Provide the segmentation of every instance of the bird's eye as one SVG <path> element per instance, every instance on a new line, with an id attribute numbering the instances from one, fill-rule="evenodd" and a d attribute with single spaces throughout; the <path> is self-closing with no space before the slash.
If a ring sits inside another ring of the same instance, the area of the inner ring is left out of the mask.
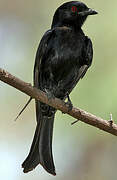
<path id="1" fill-rule="evenodd" d="M 77 12 L 77 7 L 76 6 L 72 6 L 72 11 L 73 13 Z"/>

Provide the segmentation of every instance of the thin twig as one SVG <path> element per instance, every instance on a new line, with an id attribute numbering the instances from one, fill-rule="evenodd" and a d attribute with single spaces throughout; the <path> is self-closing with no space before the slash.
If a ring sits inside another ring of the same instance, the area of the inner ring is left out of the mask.
<path id="1" fill-rule="evenodd" d="M 113 121 L 112 112 L 110 115 L 110 120 L 109 120 L 111 127 L 113 125 Z"/>
<path id="2" fill-rule="evenodd" d="M 14 121 L 16 121 L 26 108 L 31 101 L 32 99 L 32 97 L 30 97 L 30 98 L 23 108 L 22 109 L 17 116 Z"/>
<path id="3" fill-rule="evenodd" d="M 76 119 L 80 119 L 80 121 L 81 121 L 88 124 L 98 128 L 109 133 L 114 135 L 117 136 L 117 126 L 113 121 L 112 126 L 109 121 L 103 119 L 85 111 L 79 108 L 75 108 L 74 106 L 70 112 L 69 109 L 65 103 L 66 102 L 61 101 L 60 99 L 56 98 L 50 100 L 50 98 L 48 101 L 48 98 L 46 94 L 40 90 L 32 86 L 31 85 L 31 84 L 25 82 L 12 75 L 6 71 L 0 68 L 0 80 L 6 83 L 19 90 L 33 98 L 49 105 L 63 112 L 68 114 Z"/>
<path id="4" fill-rule="evenodd" d="M 71 125 L 77 124 L 76 123 L 80 120 L 77 120 L 73 122 L 72 121 Z"/>

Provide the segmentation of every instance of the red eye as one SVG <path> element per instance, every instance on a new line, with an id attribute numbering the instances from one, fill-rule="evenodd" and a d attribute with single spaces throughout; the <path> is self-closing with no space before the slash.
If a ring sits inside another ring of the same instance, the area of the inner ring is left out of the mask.
<path id="1" fill-rule="evenodd" d="M 73 13 L 77 12 L 77 7 L 76 6 L 72 6 L 72 11 Z"/>

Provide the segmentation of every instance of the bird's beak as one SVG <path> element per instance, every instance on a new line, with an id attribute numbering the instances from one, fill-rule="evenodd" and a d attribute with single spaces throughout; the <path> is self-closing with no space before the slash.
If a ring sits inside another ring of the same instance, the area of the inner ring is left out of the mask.
<path id="1" fill-rule="evenodd" d="M 81 12 L 79 12 L 79 15 L 84 16 L 93 15 L 98 14 L 98 12 L 94 10 L 89 8 L 88 10 Z"/>

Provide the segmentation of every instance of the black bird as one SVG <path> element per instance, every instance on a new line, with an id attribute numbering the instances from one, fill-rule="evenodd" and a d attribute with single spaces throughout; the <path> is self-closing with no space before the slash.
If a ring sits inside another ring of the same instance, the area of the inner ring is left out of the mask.
<path id="1" fill-rule="evenodd" d="M 92 44 L 91 40 L 84 34 L 81 28 L 86 19 L 88 15 L 92 15 L 97 14 L 97 12 L 87 7 L 84 3 L 77 1 L 72 1 L 62 4 L 56 11 L 54 15 L 52 24 L 51 29 L 46 32 L 42 38 L 38 48 L 35 61 L 34 72 L 34 86 L 40 89 L 45 92 L 47 92 L 48 96 L 52 96 L 65 100 L 72 90 L 76 85 L 80 79 L 84 76 L 87 70 L 90 66 L 92 62 L 93 53 Z M 26 159 L 21 166 L 25 169 L 23 171 L 26 173 L 32 170 L 40 163 L 46 171 L 51 174 L 56 175 L 55 168 L 53 160 L 52 151 L 52 146 L 53 124 L 56 111 L 54 108 L 47 105 L 41 102 L 36 101 L 36 113 L 37 125 L 34 137 L 31 148 L 29 154 Z"/>

